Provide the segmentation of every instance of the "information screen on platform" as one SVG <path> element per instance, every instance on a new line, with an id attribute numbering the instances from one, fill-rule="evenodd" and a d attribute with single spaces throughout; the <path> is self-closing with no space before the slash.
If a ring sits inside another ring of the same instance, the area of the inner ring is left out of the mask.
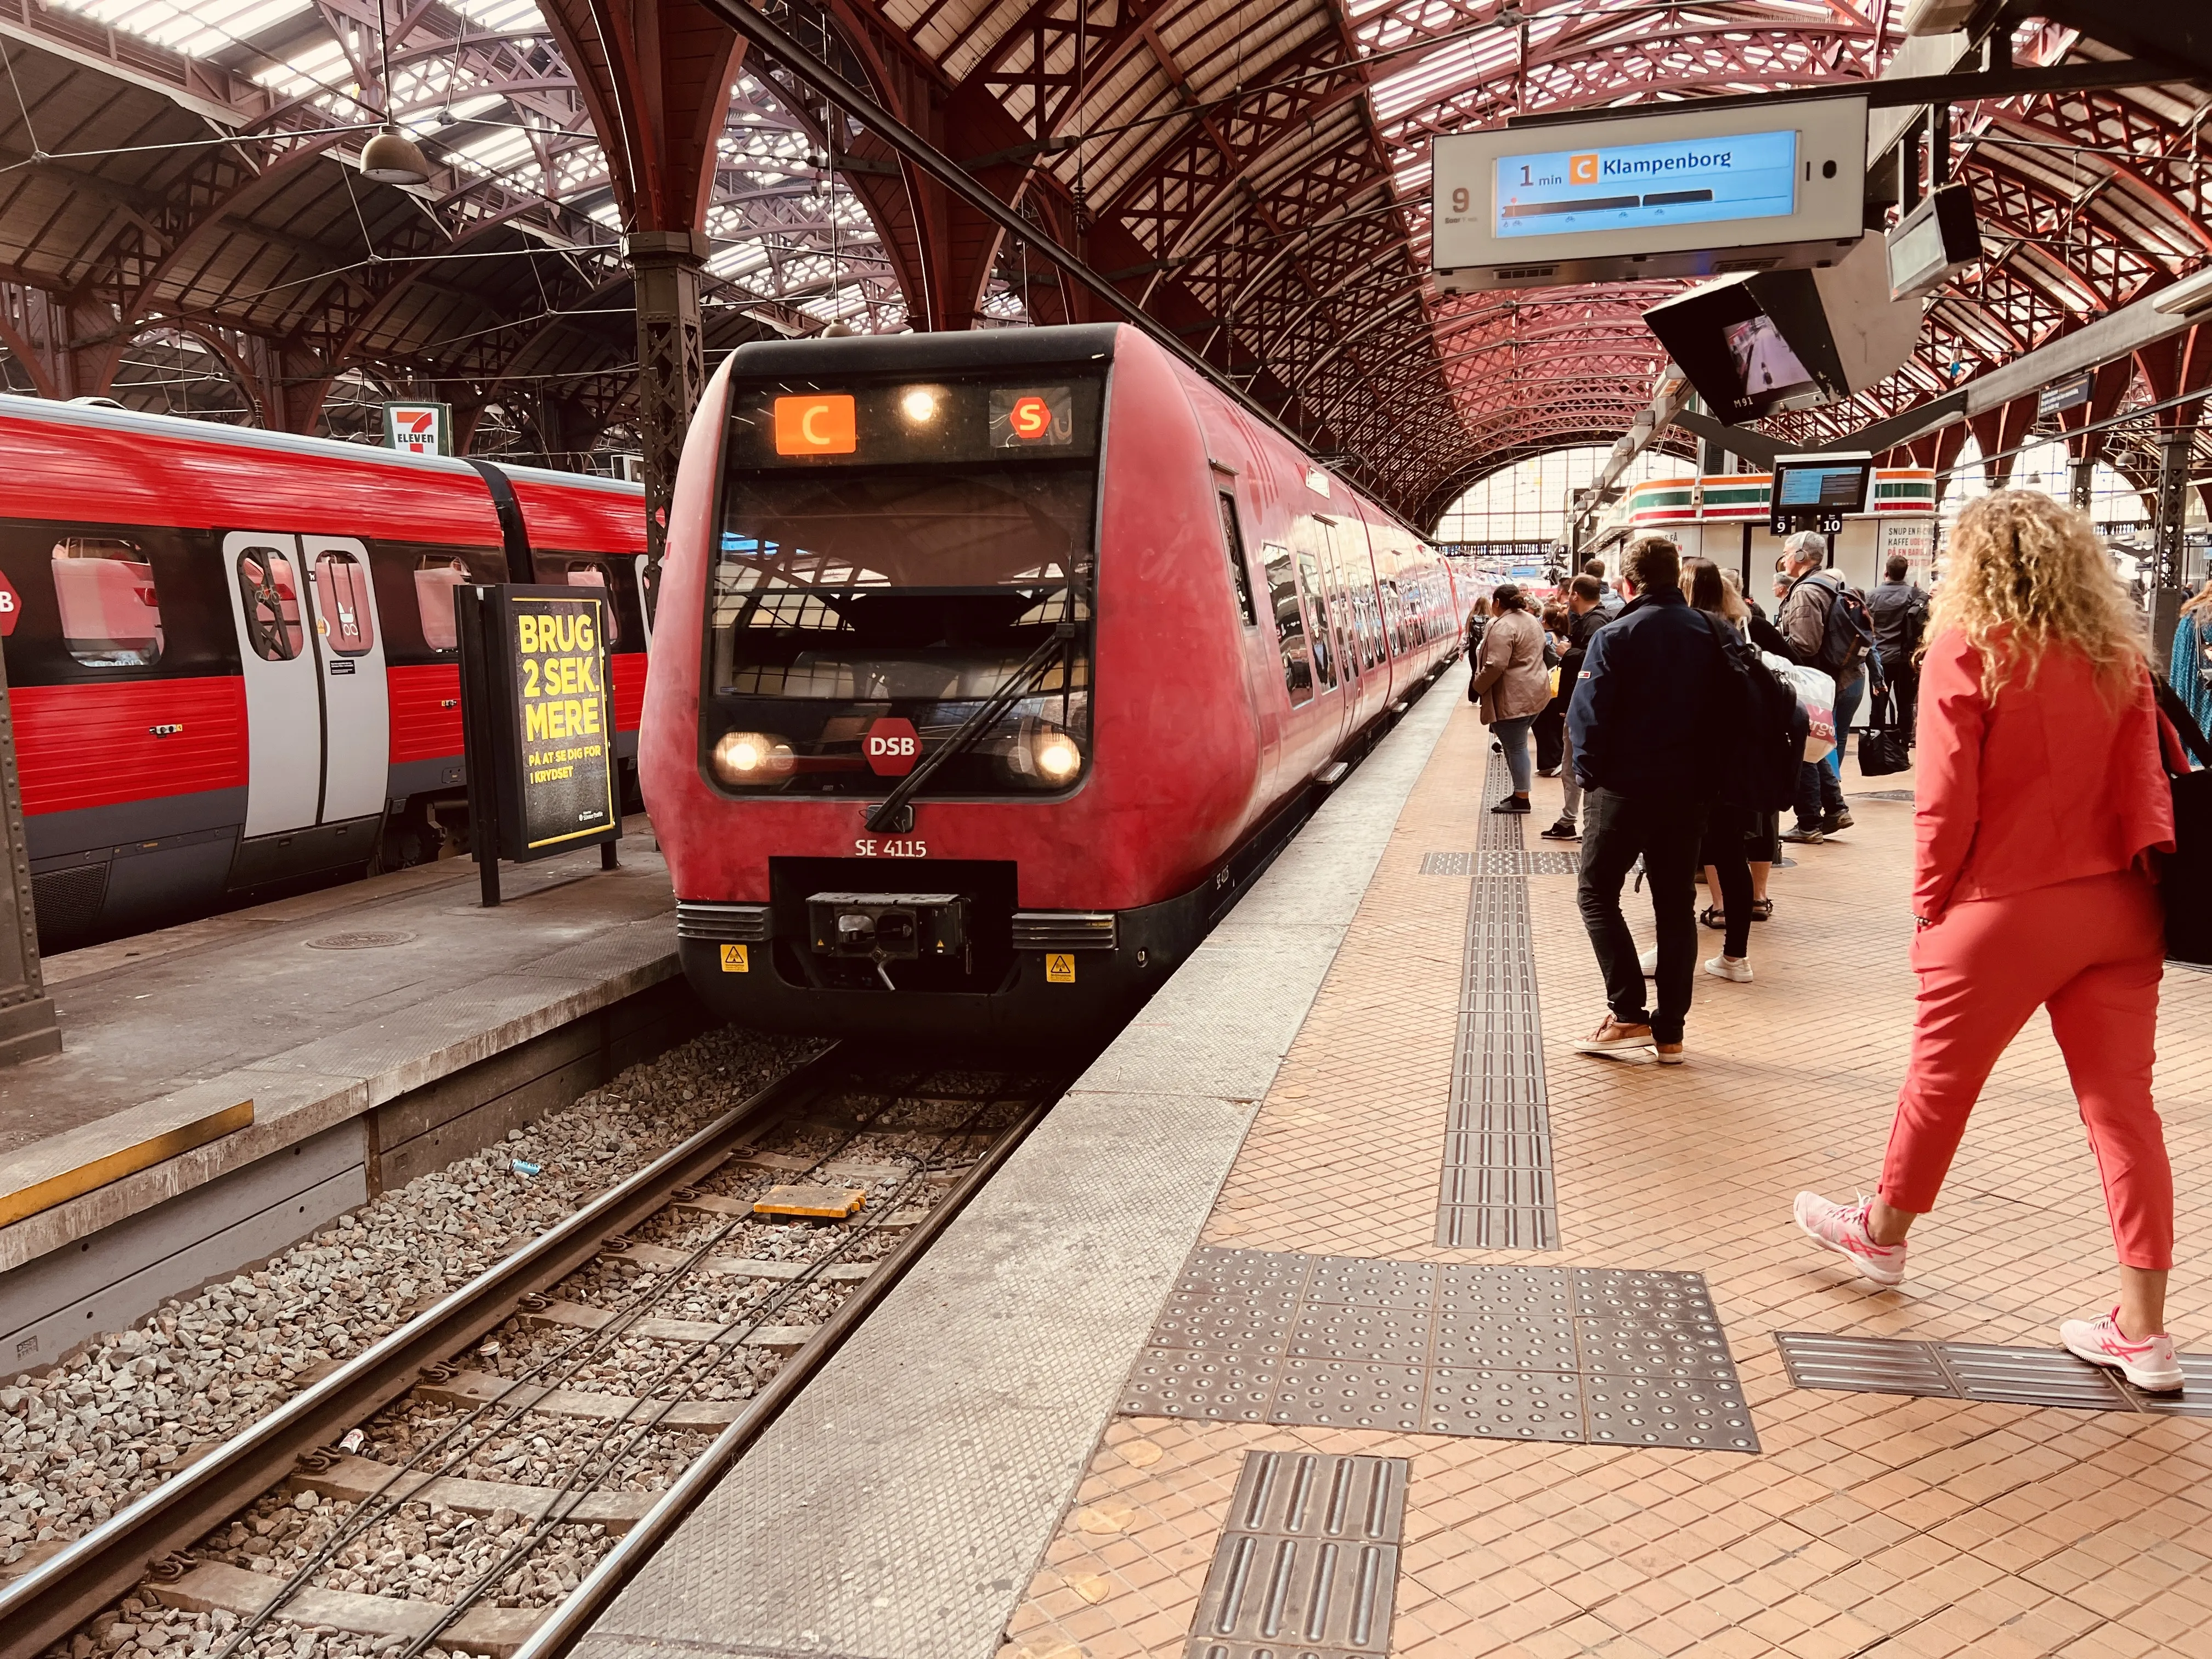
<path id="1" fill-rule="evenodd" d="M 1437 138 L 1433 148 L 1434 266 L 1446 288 L 1465 289 L 1674 275 L 1712 275 L 1735 269 L 1805 266 L 1832 261 L 1863 234 L 1866 104 L 1856 97 L 1708 112 L 1686 109 L 1652 114 L 1531 123 Z"/>
<path id="2" fill-rule="evenodd" d="M 1493 166 L 1494 234 L 1501 238 L 1610 232 L 1789 216 L 1796 209 L 1798 133 L 1792 129 L 1743 135 L 1723 140 L 1682 140 L 1578 150 L 1521 151 L 1499 156 Z"/>

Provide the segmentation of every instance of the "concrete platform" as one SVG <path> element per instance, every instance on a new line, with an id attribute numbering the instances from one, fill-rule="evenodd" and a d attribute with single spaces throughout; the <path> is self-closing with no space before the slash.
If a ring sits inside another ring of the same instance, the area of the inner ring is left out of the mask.
<path id="1" fill-rule="evenodd" d="M 622 842 L 622 868 L 603 873 L 596 848 L 504 872 L 504 904 L 480 909 L 474 865 L 453 860 L 65 955 L 46 964 L 65 1040 L 63 1054 L 0 1073 L 0 1200 L 151 1143 L 157 1152 L 194 1138 L 191 1126 L 250 1100 L 252 1122 L 0 1227 L 0 1370 L 48 1364 L 90 1335 L 125 1326 L 163 1298 L 275 1252 L 348 1208 L 476 1149 L 696 1029 L 700 1016 L 675 964 L 672 903 L 664 864 L 641 833 Z"/>
<path id="2" fill-rule="evenodd" d="M 1448 672 L 1336 792 L 1261 879 L 1072 1091 L 829 1366 L 707 1500 L 574 1650 L 579 1659 L 658 1653 L 822 1654 L 902 1659 L 972 1659 L 992 1653 L 1082 1473 L 1137 1353 L 1343 940 L 1402 806 L 1465 689 L 1464 668 Z"/>
<path id="3" fill-rule="evenodd" d="M 2047 1025 L 2039 1018 L 1996 1071 L 1901 1291 L 1853 1281 L 1795 1231 L 1789 1201 L 1801 1186 L 1844 1196 L 1875 1176 L 1907 1042 L 1911 777 L 1846 781 L 1858 825 L 1773 873 L 1774 919 L 1753 928 L 1751 985 L 1699 977 L 1683 1069 L 1576 1055 L 1570 1045 L 1601 1012 L 1601 987 L 1574 907 L 1572 860 L 1533 833 L 1557 812 L 1557 785 L 1540 781 L 1528 821 L 1492 818 L 1492 757 L 1454 672 L 1423 702 L 745 1462 L 737 1468 L 577 1650 L 586 1659 L 706 1653 L 878 1659 L 1247 1659 L 1254 1654 L 1474 1656 L 2212 1654 L 2212 1387 L 2166 1407 L 2062 1377 L 2064 1407 L 2002 1397 L 2024 1379 L 2082 1368 L 2053 1352 L 2057 1320 L 2107 1304 L 2114 1273 L 2097 1176 Z M 1347 1521 L 1337 1561 L 1381 1565 L 1317 1614 L 1322 1576 L 1283 1579 L 1282 1629 L 1267 1642 L 1219 1629 L 1237 1561 L 1291 1561 L 1299 1528 L 1278 1494 L 1303 1471 L 1381 1498 Z M 2212 1217 L 2212 975 L 2172 971 L 2162 993 L 2159 1085 L 2189 1242 Z M 1344 1408 L 1280 1376 L 1239 1401 L 1218 1377 L 1265 1370 L 1270 1298 L 1305 1341 L 1354 1335 L 1389 1364 L 1337 1364 Z M 1939 1375 L 1905 1393 L 1800 1384 L 1777 1338 L 1896 1344 Z M 1399 1426 L 1358 1387 L 1443 1366 L 1449 1348 L 1489 1379 Z M 2183 1248 L 2169 1321 L 2188 1349 L 2212 1350 L 2212 1285 Z M 1173 1410 L 1145 1404 L 1169 1340 L 1210 1352 Z M 1749 1418 L 1743 1432 L 1698 1443 L 1692 1407 L 1724 1382 Z M 1655 1352 L 1657 1380 L 1623 1433 L 1619 1382 Z M 1527 1382 L 1541 1371 L 1561 1408 L 1533 1434 Z M 1487 1216 L 1522 1247 L 1470 1249 Z M 1417 1314 L 1428 1351 L 1389 1347 Z M 1528 1358 L 1559 1332 L 1573 1358 Z M 1206 1318 L 1242 1297 L 1246 1322 Z"/>

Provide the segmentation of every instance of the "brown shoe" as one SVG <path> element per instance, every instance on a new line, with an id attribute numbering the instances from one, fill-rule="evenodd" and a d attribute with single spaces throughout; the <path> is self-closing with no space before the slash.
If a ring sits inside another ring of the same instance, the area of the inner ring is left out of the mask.
<path id="1" fill-rule="evenodd" d="M 1623 1024 L 1608 1015 L 1588 1038 L 1574 1042 L 1576 1052 L 1596 1054 L 1653 1046 L 1651 1028 L 1647 1024 Z"/>
<path id="2" fill-rule="evenodd" d="M 1678 1066 L 1685 1063 L 1685 1055 L 1682 1043 L 1678 1043 L 1655 1045 L 1656 1062 L 1664 1066 Z"/>

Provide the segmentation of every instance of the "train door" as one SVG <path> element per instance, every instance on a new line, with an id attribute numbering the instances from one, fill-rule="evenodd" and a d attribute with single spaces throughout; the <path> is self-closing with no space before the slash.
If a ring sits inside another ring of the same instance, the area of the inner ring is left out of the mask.
<path id="1" fill-rule="evenodd" d="M 324 757 L 319 820 L 326 823 L 381 814 L 386 797 L 390 767 L 390 710 L 384 652 L 366 548 L 358 540 L 306 536 L 301 544 L 315 617 L 312 642 L 320 656 Z"/>
<path id="2" fill-rule="evenodd" d="M 234 532 L 223 542 L 234 620 L 239 630 L 248 721 L 249 785 L 245 836 L 248 840 L 381 814 L 389 767 L 389 715 L 382 651 L 365 550 L 357 540 Z M 298 856 L 307 860 L 362 848 L 324 849 L 301 843 Z M 253 877 L 275 873 L 255 864 Z"/>

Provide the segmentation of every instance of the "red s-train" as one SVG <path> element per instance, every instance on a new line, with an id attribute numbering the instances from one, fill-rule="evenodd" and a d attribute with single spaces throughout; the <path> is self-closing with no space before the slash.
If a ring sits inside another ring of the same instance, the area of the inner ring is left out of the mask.
<path id="1" fill-rule="evenodd" d="M 692 428 L 680 470 L 640 747 L 642 787 L 672 867 L 686 975 L 713 1009 L 755 1025 L 859 1034 L 1038 1041 L 1109 1030 L 1183 959 L 1361 746 L 1458 648 L 1460 610 L 1442 562 L 1411 532 L 1132 328 L 1087 325 L 744 345 L 715 376 Z"/>
<path id="2" fill-rule="evenodd" d="M 48 950 L 171 922 L 301 884 L 433 857 L 443 825 L 459 827 L 465 805 L 452 589 L 457 583 L 513 580 L 606 585 L 617 621 L 612 685 L 622 755 L 632 756 L 646 673 L 637 580 L 645 531 L 638 488 L 586 477 L 440 459 L 94 407 L 0 396 L 0 612 L 41 944 Z"/>

